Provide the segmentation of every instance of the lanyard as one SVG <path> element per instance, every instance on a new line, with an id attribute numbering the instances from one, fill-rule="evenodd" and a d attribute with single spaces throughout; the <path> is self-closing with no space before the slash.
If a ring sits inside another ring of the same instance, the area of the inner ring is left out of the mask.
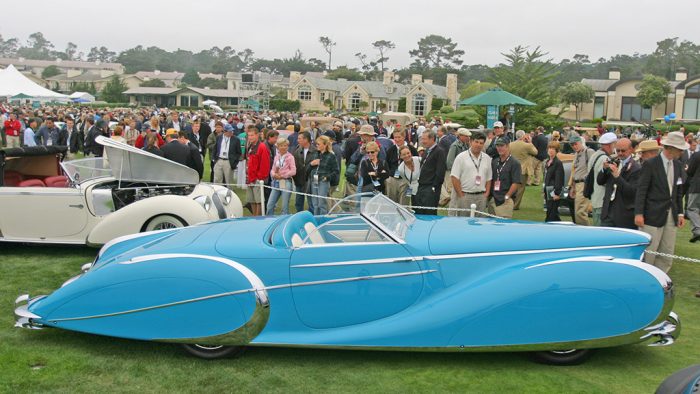
<path id="1" fill-rule="evenodd" d="M 469 152 L 469 156 L 477 171 L 477 174 L 480 170 L 480 167 L 482 158 L 482 154 L 480 153 L 478 165 L 477 165 L 476 161 L 475 161 L 471 151 Z"/>
<path id="2" fill-rule="evenodd" d="M 497 179 L 501 180 L 500 179 L 500 175 L 502 171 L 502 170 L 511 157 L 510 155 L 509 155 L 506 160 L 500 163 L 499 164 L 497 167 Z"/>
<path id="3" fill-rule="evenodd" d="M 415 162 L 414 165 L 414 170 L 412 170 L 410 171 L 409 184 L 413 183 L 412 182 L 412 178 L 414 174 L 415 170 Z M 408 169 L 404 162 L 404 178 L 406 178 L 406 173 Z"/>
<path id="4" fill-rule="evenodd" d="M 284 167 L 285 159 L 286 154 L 281 156 L 280 157 L 278 161 L 278 168 L 280 169 Z"/>

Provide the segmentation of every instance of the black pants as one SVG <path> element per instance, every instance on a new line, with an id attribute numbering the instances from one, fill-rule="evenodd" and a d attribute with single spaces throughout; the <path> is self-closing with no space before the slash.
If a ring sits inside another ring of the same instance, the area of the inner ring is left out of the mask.
<path id="1" fill-rule="evenodd" d="M 560 204 L 560 200 L 548 199 L 546 203 L 546 215 L 545 222 L 557 221 L 561 221 L 558 210 Z"/>
<path id="2" fill-rule="evenodd" d="M 419 185 L 416 195 L 413 197 L 414 205 L 420 206 L 433 207 L 437 208 L 439 200 L 440 194 L 440 188 L 435 188 L 434 192 L 432 186 L 428 185 Z M 419 208 L 414 210 L 416 214 L 437 215 L 437 209 L 427 209 Z"/>

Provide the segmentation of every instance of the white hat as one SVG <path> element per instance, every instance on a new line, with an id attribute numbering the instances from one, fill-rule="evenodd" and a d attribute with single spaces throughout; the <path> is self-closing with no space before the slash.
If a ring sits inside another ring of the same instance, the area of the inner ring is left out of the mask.
<path id="1" fill-rule="evenodd" d="M 674 147 L 680 150 L 685 150 L 689 148 L 689 144 L 686 143 L 683 132 L 678 131 L 669 132 L 666 137 L 661 140 L 661 145 Z"/>
<path id="2" fill-rule="evenodd" d="M 364 126 L 363 124 L 358 132 L 358 134 L 363 135 L 376 135 L 376 133 L 371 125 L 365 124 Z"/>
<path id="3" fill-rule="evenodd" d="M 600 137 L 599 143 L 603 145 L 610 144 L 616 142 L 618 138 L 617 137 L 615 133 L 609 132 L 604 134 Z"/>
<path id="4" fill-rule="evenodd" d="M 465 128 L 460 128 L 457 130 L 457 134 L 470 137 L 472 135 L 471 131 Z"/>
<path id="5" fill-rule="evenodd" d="M 493 128 L 500 127 L 498 128 L 503 128 L 503 123 L 499 121 L 497 121 L 493 124 Z"/>

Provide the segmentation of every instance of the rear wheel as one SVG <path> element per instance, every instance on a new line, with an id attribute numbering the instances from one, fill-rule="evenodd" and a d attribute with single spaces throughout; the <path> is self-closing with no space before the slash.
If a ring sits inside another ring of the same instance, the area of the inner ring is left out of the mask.
<path id="1" fill-rule="evenodd" d="M 182 220 L 178 218 L 171 215 L 158 215 L 149 220 L 144 227 L 144 231 L 149 231 L 170 229 L 177 228 L 185 227 L 187 225 Z"/>
<path id="2" fill-rule="evenodd" d="M 534 361 L 539 363 L 553 365 L 577 365 L 582 363 L 588 359 L 592 353 L 592 349 L 569 349 L 571 350 L 551 351 L 532 352 L 531 356 Z"/>
<path id="3" fill-rule="evenodd" d="M 184 344 L 183 346 L 188 353 L 197 357 L 205 359 L 217 359 L 227 357 L 240 357 L 245 351 L 245 346 L 216 346 L 193 344 Z"/>

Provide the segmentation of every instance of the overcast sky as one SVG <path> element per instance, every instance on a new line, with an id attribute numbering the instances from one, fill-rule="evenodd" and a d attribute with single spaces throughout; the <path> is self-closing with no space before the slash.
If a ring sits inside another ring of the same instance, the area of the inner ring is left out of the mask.
<path id="1" fill-rule="evenodd" d="M 515 0 L 427 1 L 405 0 L 303 1 L 263 0 L 250 1 L 202 0 L 198 1 L 166 0 L 76 1 L 34 0 L 27 4 L 27 14 L 2 17 L 0 32 L 4 38 L 17 37 L 24 43 L 30 33 L 40 31 L 62 51 L 70 40 L 85 53 L 93 46 L 105 46 L 116 52 L 139 45 L 160 47 L 169 50 L 180 48 L 194 51 L 227 45 L 237 49 L 252 48 L 257 58 L 291 57 L 298 47 L 306 57 L 316 57 L 327 62 L 327 56 L 318 41 L 319 36 L 330 36 L 336 43 L 332 65 L 360 66 L 354 53 L 365 52 L 371 57 L 375 55 L 370 43 L 383 39 L 393 41 L 397 48 L 390 52 L 387 67 L 402 68 L 411 62 L 408 51 L 417 47 L 417 40 L 429 34 L 437 34 L 452 38 L 465 53 L 464 64 L 496 64 L 502 61 L 502 54 L 517 45 L 540 46 L 557 61 L 577 53 L 588 54 L 592 61 L 619 53 L 652 52 L 656 42 L 669 37 L 677 37 L 700 43 L 697 0 L 623 0 L 558 0 Z"/>

